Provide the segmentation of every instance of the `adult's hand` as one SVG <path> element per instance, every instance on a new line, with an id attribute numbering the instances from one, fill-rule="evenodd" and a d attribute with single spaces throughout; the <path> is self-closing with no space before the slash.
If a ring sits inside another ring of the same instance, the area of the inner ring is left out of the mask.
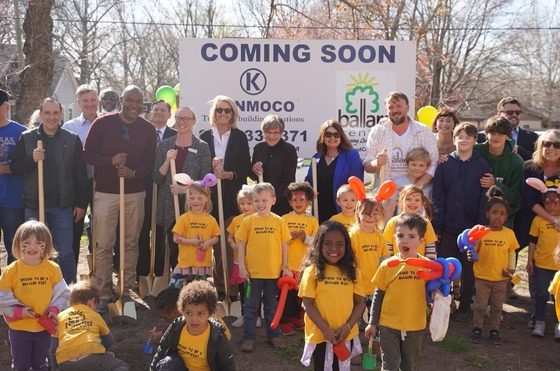
<path id="1" fill-rule="evenodd" d="M 480 180 L 481 187 L 485 188 L 489 188 L 495 184 L 495 181 L 493 175 L 490 173 L 486 173 Z"/>
<path id="2" fill-rule="evenodd" d="M 82 218 L 85 216 L 85 209 L 80 208 L 78 207 L 74 207 L 73 211 L 74 221 L 76 223 Z"/>
<path id="3" fill-rule="evenodd" d="M 116 155 L 112 157 L 112 165 L 115 166 L 119 166 L 126 165 L 127 159 L 127 154 L 123 152 L 119 153 L 116 154 Z"/>
<path id="4" fill-rule="evenodd" d="M 134 171 L 127 167 L 127 166 L 122 165 L 117 167 L 117 172 L 119 177 L 123 177 L 129 179 L 129 178 L 133 178 L 135 176 Z"/>
<path id="5" fill-rule="evenodd" d="M 263 174 L 263 165 L 261 161 L 257 162 L 253 165 L 252 170 L 257 176 L 259 176 Z"/>
<path id="6" fill-rule="evenodd" d="M 33 159 L 36 163 L 40 160 L 44 160 L 45 154 L 44 156 L 45 151 L 43 148 L 39 149 L 40 148 L 35 148 L 33 151 Z"/>

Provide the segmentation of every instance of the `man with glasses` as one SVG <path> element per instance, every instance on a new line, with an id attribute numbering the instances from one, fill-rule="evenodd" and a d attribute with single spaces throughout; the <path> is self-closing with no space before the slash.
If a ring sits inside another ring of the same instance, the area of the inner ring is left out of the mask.
<path id="1" fill-rule="evenodd" d="M 102 115 L 110 113 L 114 113 L 118 111 L 119 97 L 118 93 L 112 88 L 105 88 L 100 92 L 101 101 Z"/>
<path id="2" fill-rule="evenodd" d="M 144 179 L 146 194 L 144 205 L 145 210 L 143 223 L 138 243 L 139 251 L 139 255 L 136 270 L 138 276 L 148 276 L 150 267 L 150 239 L 151 225 L 152 203 L 153 180 L 151 172 Z M 171 116 L 171 106 L 163 100 L 158 100 L 153 103 L 150 112 L 149 119 L 156 131 L 156 141 L 158 145 L 164 139 L 175 136 L 177 134 L 176 130 L 168 126 L 167 123 Z M 163 269 L 163 265 L 162 254 L 164 250 L 163 246 L 165 242 L 165 233 L 162 226 L 157 225 L 155 233 L 156 235 L 156 245 L 159 249 L 156 249 L 155 272 L 157 276 L 161 276 Z"/>
<path id="3" fill-rule="evenodd" d="M 384 180 L 394 179 L 399 176 L 408 174 L 405 162 L 406 156 L 409 151 L 416 148 L 424 148 L 430 154 L 431 165 L 425 174 L 417 180 L 416 185 L 423 187 L 431 183 L 438 161 L 438 152 L 436 138 L 428 127 L 413 120 L 408 114 L 410 108 L 408 98 L 403 92 L 390 92 L 385 100 L 386 111 L 388 116 L 372 128 L 369 134 L 366 145 L 367 151 L 363 162 L 365 171 L 376 175 L 375 185 L 380 184 L 379 179 L 381 167 L 385 167 L 384 174 Z"/>
<path id="4" fill-rule="evenodd" d="M 128 291 L 136 285 L 136 265 L 138 257 L 138 240 L 144 216 L 144 208 L 145 190 L 144 177 L 152 171 L 155 157 L 156 135 L 154 126 L 149 122 L 140 116 L 143 110 L 143 92 L 137 86 L 131 85 L 125 88 L 120 98 L 121 110 L 117 113 L 108 114 L 100 117 L 92 124 L 84 148 L 85 161 L 94 167 L 94 177 L 96 184 L 94 199 L 95 208 L 93 216 L 97 244 L 95 282 L 100 289 L 101 299 L 96 310 L 101 313 L 108 311 L 108 302 L 113 298 L 112 285 L 112 255 L 116 237 L 116 227 L 119 220 L 119 177 L 125 177 L 125 256 L 120 258 L 125 260 L 125 277 L 118 277 L 125 280 L 125 300 L 131 300 Z"/>

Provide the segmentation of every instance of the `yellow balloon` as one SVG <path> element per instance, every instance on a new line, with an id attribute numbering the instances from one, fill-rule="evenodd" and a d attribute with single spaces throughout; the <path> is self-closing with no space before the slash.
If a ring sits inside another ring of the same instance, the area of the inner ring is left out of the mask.
<path id="1" fill-rule="evenodd" d="M 425 106 L 421 108 L 420 108 L 417 113 L 418 121 L 422 123 L 428 127 L 431 127 L 434 120 L 438 113 L 438 111 L 435 107 L 431 106 Z"/>

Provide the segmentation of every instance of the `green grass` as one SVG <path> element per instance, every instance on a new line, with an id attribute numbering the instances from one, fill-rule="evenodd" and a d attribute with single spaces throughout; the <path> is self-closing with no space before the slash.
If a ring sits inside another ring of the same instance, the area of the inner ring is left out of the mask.
<path id="1" fill-rule="evenodd" d="M 467 352 L 471 350 L 471 344 L 463 337 L 453 334 L 448 333 L 442 341 L 438 343 L 439 347 L 447 351 L 454 353 L 462 353 Z"/>
<path id="2" fill-rule="evenodd" d="M 276 351 L 282 360 L 290 364 L 297 365 L 301 365 L 300 360 L 305 343 L 304 337 L 298 336 L 297 340 L 292 342 L 287 342 L 287 348 L 278 350 Z"/>
<path id="3" fill-rule="evenodd" d="M 463 357 L 464 361 L 472 366 L 473 366 L 480 369 L 487 369 L 492 367 L 492 361 L 488 358 L 486 356 L 482 356 L 475 354 L 470 354 Z"/>

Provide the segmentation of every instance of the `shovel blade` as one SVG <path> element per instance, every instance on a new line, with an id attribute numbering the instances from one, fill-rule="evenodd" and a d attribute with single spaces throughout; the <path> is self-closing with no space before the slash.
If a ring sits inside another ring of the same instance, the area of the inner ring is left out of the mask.
<path id="1" fill-rule="evenodd" d="M 372 353 L 371 349 L 370 348 L 367 354 L 366 352 L 363 356 L 363 363 L 362 365 L 364 369 L 369 370 L 375 370 L 376 368 L 376 355 Z"/>
<path id="2" fill-rule="evenodd" d="M 166 277 L 162 276 L 155 276 L 151 291 L 152 295 L 155 296 L 159 295 L 159 293 L 168 287 L 169 281 L 164 278 Z"/>
<path id="3" fill-rule="evenodd" d="M 515 285 L 517 285 L 521 283 L 521 277 L 518 275 L 515 274 L 511 276 L 511 282 Z"/>
<path id="4" fill-rule="evenodd" d="M 154 279 L 149 276 L 139 276 L 138 281 L 139 289 L 139 293 L 142 298 L 144 298 L 150 296 L 155 296 L 152 291 L 152 290 L 154 283 Z"/>

